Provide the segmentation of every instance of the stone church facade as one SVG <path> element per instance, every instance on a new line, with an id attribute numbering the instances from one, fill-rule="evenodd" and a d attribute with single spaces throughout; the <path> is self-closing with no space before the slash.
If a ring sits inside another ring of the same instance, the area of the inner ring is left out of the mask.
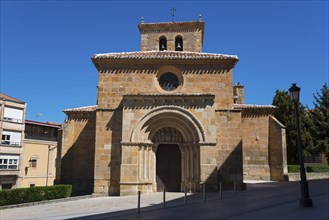
<path id="1" fill-rule="evenodd" d="M 201 52 L 203 43 L 204 29 L 204 21 L 186 22 L 142 23 L 138 25 L 141 35 L 141 51 L 116 53 L 97 54 L 92 57 L 92 61 L 98 71 L 98 84 L 97 105 L 64 110 L 67 116 L 58 153 L 61 168 L 57 173 L 57 181 L 63 183 L 71 183 L 76 194 L 92 193 L 96 195 L 121 195 L 136 194 L 138 190 L 147 193 L 161 191 L 164 187 L 168 191 L 182 191 L 186 188 L 190 192 L 198 192 L 204 183 L 207 188 L 216 190 L 219 181 L 228 188 L 235 180 L 241 188 L 244 179 L 255 179 L 283 181 L 287 172 L 286 158 L 285 127 L 273 117 L 275 106 L 248 105 L 244 103 L 244 88 L 241 84 L 233 85 L 233 70 L 238 61 L 237 56 Z"/>

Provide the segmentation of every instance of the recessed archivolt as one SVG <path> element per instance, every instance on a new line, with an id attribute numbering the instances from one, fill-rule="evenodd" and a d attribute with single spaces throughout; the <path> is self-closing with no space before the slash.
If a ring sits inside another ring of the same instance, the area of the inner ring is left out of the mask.
<path id="1" fill-rule="evenodd" d="M 137 124 L 134 128 L 131 134 L 130 141 L 133 142 L 150 142 L 153 137 L 158 130 L 162 128 L 168 127 L 172 127 L 177 129 L 182 135 L 185 142 L 195 142 L 193 143 L 202 142 L 206 142 L 204 128 L 203 130 L 201 123 L 193 115 L 193 114 L 186 110 L 177 106 L 162 106 L 152 110 L 141 118 Z"/>
<path id="2" fill-rule="evenodd" d="M 169 113 L 162 113 L 154 117 L 144 124 L 142 128 L 141 133 L 145 133 L 146 135 L 145 136 L 148 140 L 152 140 L 156 132 L 163 128 L 168 127 L 176 128 L 182 135 L 185 142 L 199 142 L 200 138 L 197 132 L 197 130 L 194 124 L 193 124 L 188 121 L 184 120 L 184 118 L 183 118 L 173 114 L 176 114 L 171 112 Z"/>

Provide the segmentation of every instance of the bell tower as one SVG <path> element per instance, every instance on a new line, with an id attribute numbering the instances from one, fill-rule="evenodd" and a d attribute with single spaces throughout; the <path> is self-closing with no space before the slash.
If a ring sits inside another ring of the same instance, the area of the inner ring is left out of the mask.
<path id="1" fill-rule="evenodd" d="M 203 43 L 204 29 L 205 25 L 200 16 L 199 21 L 181 22 L 172 22 L 150 23 L 144 23 L 143 17 L 141 22 L 138 26 L 141 34 L 141 51 L 180 51 L 201 52 Z"/>

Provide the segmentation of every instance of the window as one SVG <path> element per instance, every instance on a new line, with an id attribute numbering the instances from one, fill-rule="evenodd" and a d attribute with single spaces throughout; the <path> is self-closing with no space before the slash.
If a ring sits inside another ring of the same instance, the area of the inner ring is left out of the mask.
<path id="1" fill-rule="evenodd" d="M 3 129 L 2 136 L 1 144 L 10 145 L 14 145 L 19 146 L 21 143 L 21 132 L 12 131 L 4 130 Z"/>
<path id="2" fill-rule="evenodd" d="M 1 189 L 11 189 L 13 185 L 14 184 L 9 183 L 5 183 L 1 185 Z"/>
<path id="3" fill-rule="evenodd" d="M 17 170 L 18 168 L 18 166 L 19 156 L 9 155 L 0 155 L 0 169 L 5 170 Z"/>
<path id="4" fill-rule="evenodd" d="M 167 42 L 166 37 L 162 36 L 161 38 L 160 36 L 159 43 L 159 50 L 162 51 L 167 50 Z"/>
<path id="5" fill-rule="evenodd" d="M 40 125 L 36 125 L 27 123 L 25 125 L 25 139 L 48 140 L 46 141 L 55 141 L 57 140 L 58 132 L 58 128 L 53 127 L 49 127 Z"/>
<path id="6" fill-rule="evenodd" d="M 178 51 L 183 51 L 183 40 L 181 36 L 177 36 L 175 39 L 175 50 Z"/>
<path id="7" fill-rule="evenodd" d="M 179 80 L 177 76 L 173 73 L 169 72 L 166 72 L 160 76 L 158 80 L 159 82 L 160 87 L 164 90 L 168 91 L 172 91 L 176 89 L 179 85 Z"/>
<path id="8" fill-rule="evenodd" d="M 35 158 L 31 158 L 29 161 L 29 167 L 34 168 L 38 167 L 37 166 L 37 159 Z"/>
<path id="9" fill-rule="evenodd" d="M 30 188 L 33 187 L 35 187 L 35 184 L 30 184 Z"/>
<path id="10" fill-rule="evenodd" d="M 2 137 L 2 141 L 1 142 L 2 144 L 6 144 L 9 145 L 10 143 L 10 135 L 6 134 L 3 134 Z"/>
<path id="11" fill-rule="evenodd" d="M 22 123 L 23 117 L 23 109 L 19 109 L 7 107 L 5 107 L 4 110 L 4 115 L 3 120 L 5 121 L 18 123 Z"/>

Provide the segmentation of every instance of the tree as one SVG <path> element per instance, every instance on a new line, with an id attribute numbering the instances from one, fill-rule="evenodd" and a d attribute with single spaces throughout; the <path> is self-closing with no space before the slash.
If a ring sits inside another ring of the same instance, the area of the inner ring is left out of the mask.
<path id="1" fill-rule="evenodd" d="M 286 126 L 286 133 L 287 155 L 287 159 L 289 164 L 297 164 L 298 162 L 298 150 L 296 146 L 296 140 L 297 132 L 293 128 L 295 125 L 295 119 L 296 118 L 292 117 L 291 111 L 293 107 L 293 102 L 289 96 L 288 92 L 286 91 L 281 91 L 277 90 L 274 98 L 272 104 L 276 106 L 278 108 L 277 109 L 274 115 L 278 120 Z"/>
<path id="2" fill-rule="evenodd" d="M 281 91 L 277 90 L 274 98 L 272 104 L 276 106 L 277 109 L 274 115 L 279 121 L 285 125 L 286 129 L 287 158 L 289 164 L 299 164 L 297 141 L 296 118 L 294 107 L 294 104 L 287 91 Z M 312 154 L 313 150 L 313 141 L 312 136 L 310 130 L 313 126 L 311 118 L 307 113 L 304 106 L 299 103 L 300 120 L 301 136 L 301 140 L 304 152 L 304 155 Z"/>
<path id="3" fill-rule="evenodd" d="M 310 111 L 312 116 L 314 127 L 312 131 L 312 133 L 314 141 L 314 151 L 319 154 L 323 152 L 326 156 L 328 164 L 329 164 L 329 92 L 328 87 L 325 83 L 324 86 L 321 88 L 320 93 L 316 90 L 316 94 L 313 94 L 315 100 L 313 103 L 315 107 L 312 111 Z"/>

